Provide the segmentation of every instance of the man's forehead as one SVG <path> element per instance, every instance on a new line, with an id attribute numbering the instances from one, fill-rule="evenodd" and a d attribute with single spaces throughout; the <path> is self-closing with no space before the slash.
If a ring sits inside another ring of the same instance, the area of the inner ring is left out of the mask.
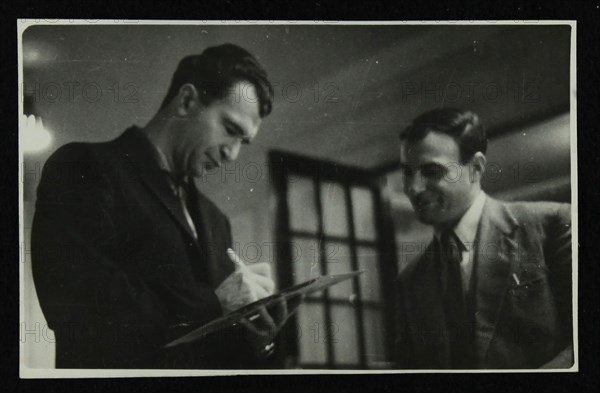
<path id="1" fill-rule="evenodd" d="M 400 157 L 401 163 L 422 165 L 428 163 L 435 163 L 446 164 L 450 162 L 458 162 L 460 159 L 460 153 L 458 145 L 452 137 L 448 135 L 436 132 L 429 132 L 422 140 L 416 141 L 403 141 L 401 144 Z"/>
<path id="2" fill-rule="evenodd" d="M 248 82 L 237 82 L 230 93 L 223 100 L 225 107 L 225 118 L 234 125 L 239 127 L 245 137 L 253 139 L 256 135 L 262 122 L 259 111 L 259 105 L 255 87 Z"/>
<path id="3" fill-rule="evenodd" d="M 259 98 L 257 89 L 253 83 L 246 81 L 237 81 L 232 84 L 227 91 L 227 93 L 222 100 L 227 104 L 233 106 L 237 104 L 245 104 L 244 108 L 248 110 L 253 110 L 255 106 L 258 113 L 259 103 Z"/>

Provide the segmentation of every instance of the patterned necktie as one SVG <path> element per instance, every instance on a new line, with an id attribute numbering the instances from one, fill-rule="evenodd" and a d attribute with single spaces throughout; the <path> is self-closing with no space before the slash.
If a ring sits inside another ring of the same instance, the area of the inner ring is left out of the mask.
<path id="1" fill-rule="evenodd" d="M 197 228 L 192 218 L 193 213 L 195 208 L 194 199 L 194 194 L 195 190 L 193 184 L 193 180 L 182 180 L 177 185 L 177 193 L 181 201 L 182 209 L 187 222 L 190 229 L 195 239 L 198 240 Z"/>
<path id="2" fill-rule="evenodd" d="M 198 205 L 197 192 L 193 178 L 189 178 L 179 183 L 179 192 L 185 217 L 196 240 L 199 251 L 198 258 L 195 258 L 192 264 L 192 270 L 197 281 L 201 281 L 210 284 L 212 281 L 209 266 L 209 254 L 212 250 L 208 249 L 210 245 L 206 237 L 206 233 L 202 229 L 202 224 L 193 219 L 200 216 L 200 209 Z"/>
<path id="3" fill-rule="evenodd" d="M 189 224 L 196 239 L 205 257 L 210 251 L 211 253 L 208 235 L 203 229 L 203 225 L 195 220 L 202 215 L 201 213 L 197 197 L 197 190 L 195 186 L 193 178 L 189 178 L 181 183 L 184 191 L 182 198 L 182 203 L 184 207 L 184 211 Z"/>
<path id="4" fill-rule="evenodd" d="M 450 350 L 451 360 L 451 367 L 463 369 L 473 367 L 473 339 L 471 326 L 469 322 L 467 307 L 463 290 L 460 263 L 462 259 L 462 244 L 453 231 L 444 231 L 440 237 L 440 257 L 445 277 L 444 305 L 446 325 Z"/>

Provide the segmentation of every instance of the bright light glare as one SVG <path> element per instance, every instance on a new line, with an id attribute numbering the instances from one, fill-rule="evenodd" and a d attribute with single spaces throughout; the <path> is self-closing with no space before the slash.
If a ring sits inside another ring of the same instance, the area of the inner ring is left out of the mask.
<path id="1" fill-rule="evenodd" d="M 26 153 L 32 153 L 39 152 L 47 148 L 50 144 L 52 140 L 52 136 L 48 130 L 44 128 L 41 117 L 36 117 L 32 115 L 27 116 L 23 115 L 21 131 L 22 131 L 22 135 L 23 151 Z"/>

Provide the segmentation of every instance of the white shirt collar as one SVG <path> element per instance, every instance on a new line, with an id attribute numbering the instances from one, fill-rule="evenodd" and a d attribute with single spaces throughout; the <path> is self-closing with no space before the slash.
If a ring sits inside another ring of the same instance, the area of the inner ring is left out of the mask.
<path id="1" fill-rule="evenodd" d="M 482 213 L 486 198 L 486 194 L 481 190 L 474 201 L 466 212 L 462 217 L 454 230 L 455 233 L 462 243 L 465 245 L 474 243 L 479 223 Z"/>
<path id="2" fill-rule="evenodd" d="M 162 170 L 172 173 L 172 171 L 168 163 L 166 156 L 162 150 L 158 146 L 153 143 L 152 144 L 155 150 L 159 165 L 160 166 Z"/>

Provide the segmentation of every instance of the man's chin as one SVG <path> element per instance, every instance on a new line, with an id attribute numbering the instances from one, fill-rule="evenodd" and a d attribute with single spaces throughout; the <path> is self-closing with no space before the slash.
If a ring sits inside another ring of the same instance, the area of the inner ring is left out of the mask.
<path id="1" fill-rule="evenodd" d="M 419 212 L 417 212 L 417 217 L 420 222 L 427 225 L 433 225 L 434 221 L 434 220 L 431 219 L 431 217 L 425 214 L 423 214 Z"/>
<path id="2" fill-rule="evenodd" d="M 218 168 L 219 167 L 211 162 L 205 162 L 193 168 L 191 172 L 191 176 L 196 177 L 203 177 L 212 174 L 216 172 Z"/>
<path id="3" fill-rule="evenodd" d="M 432 225 L 436 224 L 439 220 L 439 214 L 437 214 L 431 208 L 425 207 L 426 208 L 416 209 L 416 215 L 419 221 L 423 223 L 428 225 Z"/>

